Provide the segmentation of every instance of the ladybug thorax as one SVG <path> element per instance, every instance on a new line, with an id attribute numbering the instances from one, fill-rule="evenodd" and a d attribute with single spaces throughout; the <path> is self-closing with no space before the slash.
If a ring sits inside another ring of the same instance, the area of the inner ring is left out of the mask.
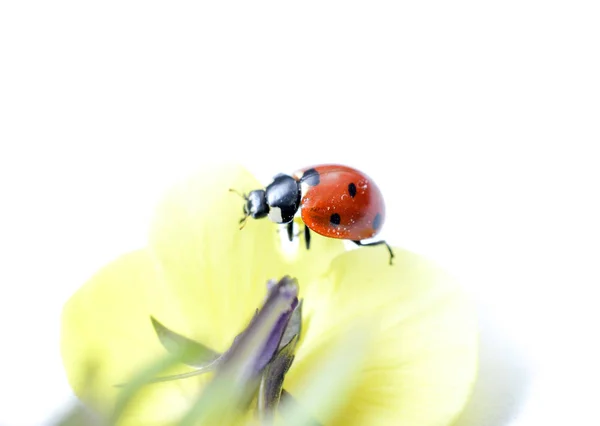
<path id="1" fill-rule="evenodd" d="M 269 207 L 268 218 L 275 223 L 283 224 L 291 222 L 300 207 L 301 196 L 300 187 L 298 181 L 288 175 L 280 174 L 275 177 L 273 181 L 265 190 L 265 194 L 266 202 Z"/>

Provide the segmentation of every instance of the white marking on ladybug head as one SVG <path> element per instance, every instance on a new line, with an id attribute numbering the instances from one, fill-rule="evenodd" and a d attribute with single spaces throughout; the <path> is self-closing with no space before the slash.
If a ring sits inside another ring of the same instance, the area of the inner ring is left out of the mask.
<path id="1" fill-rule="evenodd" d="M 279 207 L 271 207 L 268 216 L 270 220 L 276 223 L 282 223 L 282 219 L 281 210 Z"/>

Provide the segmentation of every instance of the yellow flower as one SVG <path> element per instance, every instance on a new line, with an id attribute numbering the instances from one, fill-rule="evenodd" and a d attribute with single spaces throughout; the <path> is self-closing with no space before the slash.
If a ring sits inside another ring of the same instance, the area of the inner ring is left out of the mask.
<path id="1" fill-rule="evenodd" d="M 362 354 L 342 390 L 338 389 L 327 404 L 308 405 L 312 416 L 328 425 L 450 425 L 467 400 L 475 377 L 477 358 L 476 320 L 473 308 L 458 286 L 448 275 L 420 256 L 395 247 L 394 266 L 389 265 L 386 247 L 368 247 L 347 251 L 341 241 L 314 236 L 308 251 L 301 247 L 292 254 L 283 252 L 276 226 L 267 220 L 250 220 L 242 231 L 238 227 L 243 202 L 229 188 L 246 191 L 262 187 L 250 174 L 238 167 L 218 167 L 207 170 L 175 186 L 158 206 L 147 247 L 125 254 L 103 268 L 73 295 L 63 310 L 61 346 L 64 364 L 70 384 L 82 401 L 102 414 L 110 413 L 121 389 L 114 385 L 128 381 L 138 370 L 167 354 L 149 317 L 154 317 L 165 327 L 223 354 L 264 302 L 267 281 L 287 275 L 297 278 L 302 302 L 302 330 L 292 365 L 282 387 L 292 395 L 306 395 L 305 379 L 312 377 L 335 347 L 334 343 L 360 321 L 370 325 L 367 344 L 355 349 Z M 128 406 L 120 420 L 122 424 L 142 425 L 165 424 L 176 421 L 195 401 L 212 376 L 208 374 L 145 386 Z M 180 364 L 168 371 L 174 374 L 192 370 Z"/>

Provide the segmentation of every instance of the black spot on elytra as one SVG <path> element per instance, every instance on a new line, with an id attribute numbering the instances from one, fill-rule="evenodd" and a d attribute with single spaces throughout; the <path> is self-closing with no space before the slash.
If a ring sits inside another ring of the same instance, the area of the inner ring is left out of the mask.
<path id="1" fill-rule="evenodd" d="M 320 182 L 320 177 L 319 173 L 316 169 L 312 168 L 305 171 L 300 180 L 301 183 L 305 183 L 309 185 L 310 186 L 315 186 L 319 184 Z"/>
<path id="2" fill-rule="evenodd" d="M 381 226 L 381 217 L 380 213 L 377 213 L 372 223 L 373 228 L 376 232 Z"/>
<path id="3" fill-rule="evenodd" d="M 356 186 L 354 183 L 350 183 L 348 186 L 348 191 L 350 196 L 353 198 L 355 197 L 357 190 Z"/>
<path id="4" fill-rule="evenodd" d="M 339 225 L 341 222 L 341 218 L 339 214 L 337 213 L 333 213 L 330 217 L 330 223 L 334 225 Z"/>

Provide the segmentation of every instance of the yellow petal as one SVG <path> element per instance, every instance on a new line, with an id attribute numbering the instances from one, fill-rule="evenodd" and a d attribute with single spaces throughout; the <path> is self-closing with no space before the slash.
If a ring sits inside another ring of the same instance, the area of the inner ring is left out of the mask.
<path id="1" fill-rule="evenodd" d="M 239 230 L 239 221 L 242 216 L 243 199 L 228 190 L 232 188 L 240 192 L 247 192 L 260 186 L 251 175 L 241 169 L 232 167 L 222 167 L 213 169 L 205 169 L 200 173 L 175 186 L 158 206 L 150 237 L 150 247 L 161 266 L 162 282 L 165 290 L 172 293 L 175 304 L 171 309 L 178 310 L 188 320 L 192 338 L 220 352 L 226 349 L 235 335 L 241 331 L 265 294 L 265 282 L 278 272 L 280 263 L 273 230 L 267 221 L 249 221 L 243 230 Z"/>
<path id="2" fill-rule="evenodd" d="M 183 328 L 185 323 L 180 321 L 177 312 L 151 311 L 156 298 L 164 300 L 165 295 L 157 291 L 156 266 L 147 250 L 139 250 L 123 256 L 101 270 L 73 295 L 65 305 L 62 316 L 61 352 L 68 379 L 75 393 L 85 402 L 105 416 L 112 412 L 119 389 L 115 385 L 129 381 L 139 370 L 165 356 L 165 351 L 158 340 L 150 320 L 150 315 L 157 315 L 167 319 L 175 328 Z M 165 421 L 175 419 L 188 406 L 189 398 L 205 378 L 198 378 L 147 386 L 125 414 L 132 424 L 161 424 Z"/>
<path id="3" fill-rule="evenodd" d="M 233 337 L 242 331 L 254 310 L 259 307 L 266 292 L 266 280 L 293 273 L 305 283 L 326 271 L 332 258 L 344 250 L 341 242 L 314 235 L 312 247 L 309 252 L 301 245 L 293 255 L 284 255 L 281 249 L 281 236 L 276 225 L 266 220 L 249 220 L 245 228 L 239 231 L 239 220 L 242 216 L 243 200 L 228 189 L 244 192 L 264 187 L 243 169 L 234 166 L 205 168 L 196 175 L 173 187 L 158 206 L 151 231 L 149 248 L 126 255 L 102 269 L 69 300 L 63 311 L 61 344 L 64 363 L 69 380 L 77 395 L 105 414 L 112 409 L 118 390 L 114 385 L 125 381 L 147 363 L 165 355 L 149 319 L 151 314 L 171 330 L 195 339 L 216 350 L 223 351 L 230 345 Z M 180 411 L 198 390 L 198 383 L 207 379 L 198 378 L 151 386 L 153 396 L 128 414 L 131 419 L 165 419 Z M 88 381 L 88 367 L 94 367 L 94 381 Z M 167 405 L 173 410 L 159 409 L 155 407 Z M 159 392 L 164 401 L 158 403 Z M 142 400 L 150 394 L 146 391 Z"/>
<path id="4" fill-rule="evenodd" d="M 455 282 L 439 268 L 417 255 L 395 248 L 395 266 L 387 266 L 385 248 L 364 247 L 339 256 L 333 263 L 329 274 L 305 292 L 305 335 L 299 347 L 296 359 L 284 385 L 292 394 L 299 381 L 328 349 L 328 343 L 332 337 L 345 330 L 347 324 L 360 318 L 371 321 L 376 320 L 378 325 L 373 331 L 374 342 L 368 355 L 368 360 L 358 373 L 352 396 L 338 413 L 333 424 L 346 425 L 375 425 L 408 424 L 412 426 L 450 424 L 466 403 L 476 374 L 477 352 L 477 327 L 474 308 Z"/>
<path id="5" fill-rule="evenodd" d="M 280 248 L 281 234 L 269 220 L 250 220 L 241 232 L 238 223 L 242 215 L 243 200 L 228 189 L 244 192 L 264 187 L 240 167 L 220 167 L 203 171 L 173 188 L 158 207 L 151 232 L 149 248 L 125 257 L 107 267 L 82 288 L 67 304 L 63 320 L 63 355 L 70 381 L 79 396 L 88 390 L 96 406 L 106 408 L 114 401 L 114 384 L 165 353 L 147 319 L 151 314 L 172 330 L 197 340 L 218 351 L 224 351 L 243 328 L 264 297 L 266 280 L 288 274 L 298 277 L 304 304 L 303 335 L 296 360 L 286 380 L 286 389 L 293 391 L 298 381 L 319 359 L 333 337 L 350 321 L 361 317 L 378 320 L 378 327 L 374 332 L 375 341 L 367 363 L 353 382 L 352 397 L 338 414 L 335 424 L 444 424 L 460 410 L 468 394 L 475 373 L 476 353 L 475 321 L 472 308 L 453 281 L 420 257 L 396 249 L 395 266 L 389 267 L 386 247 L 363 248 L 344 254 L 343 242 L 314 235 L 310 251 L 306 251 L 301 240 L 294 255 L 285 255 Z M 128 411 L 133 422 L 170 419 L 188 404 L 200 388 L 204 378 L 155 385 Z M 84 382 L 84 367 L 91 359 L 97 361 L 98 373 L 90 388 Z"/>
<path id="6" fill-rule="evenodd" d="M 284 256 L 285 266 L 284 265 L 285 274 L 295 277 L 298 281 L 300 285 L 301 297 L 303 297 L 303 292 L 313 285 L 314 282 L 329 270 L 332 261 L 340 254 L 346 251 L 343 240 L 324 237 L 316 233 L 311 231 L 311 238 L 310 249 L 306 249 L 305 243 L 303 235 L 295 242 L 294 250 Z M 302 234 L 304 226 L 301 219 L 297 218 L 297 223 Z M 284 248 L 289 244 L 284 242 Z"/>
<path id="7" fill-rule="evenodd" d="M 243 200 L 229 189 L 246 192 L 265 187 L 242 168 L 235 166 L 219 166 L 205 169 L 171 189 L 158 207 L 151 234 L 150 246 L 161 266 L 162 281 L 165 291 L 171 292 L 176 303 L 171 309 L 178 310 L 187 319 L 192 338 L 220 351 L 224 351 L 231 343 L 233 337 L 243 329 L 264 297 L 267 280 L 287 275 L 297 276 L 301 287 L 326 270 L 332 258 L 343 250 L 342 242 L 316 237 L 310 252 L 300 246 L 295 256 L 285 256 L 281 248 L 281 236 L 276 225 L 266 219 L 256 220 L 249 218 L 244 229 L 239 230 L 239 221 L 243 214 Z"/>

